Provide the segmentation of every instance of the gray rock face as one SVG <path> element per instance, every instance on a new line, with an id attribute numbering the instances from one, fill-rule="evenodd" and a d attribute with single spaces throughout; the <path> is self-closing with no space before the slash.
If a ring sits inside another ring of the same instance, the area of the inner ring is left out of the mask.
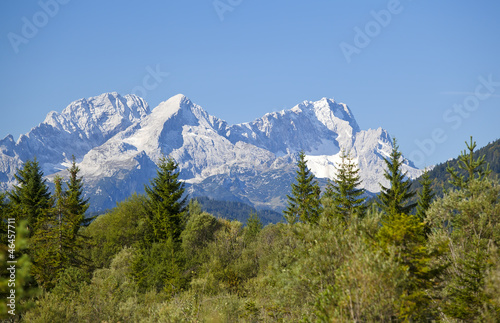
<path id="1" fill-rule="evenodd" d="M 121 96 L 116 93 L 106 93 L 97 97 L 75 101 L 60 113 L 50 111 L 44 122 L 19 138 L 16 143 L 11 135 L 0 141 L 0 187 L 5 190 L 15 184 L 13 175 L 23 162 L 36 156 L 49 180 L 56 174 L 64 176 L 73 154 L 77 159 L 94 211 L 111 207 L 134 192 L 143 192 L 144 186 L 156 173 L 156 164 L 162 154 L 170 155 L 178 162 L 182 178 L 186 183 L 191 195 L 246 202 L 256 207 L 280 210 L 285 206 L 287 194 L 295 175 L 295 163 L 299 151 L 305 150 L 309 167 L 323 184 L 335 175 L 335 166 L 338 162 L 341 148 L 349 149 L 359 166 L 364 188 L 373 193 L 379 192 L 379 182 L 386 184 L 383 175 L 385 165 L 383 159 L 391 153 L 392 144 L 389 134 L 383 129 L 361 131 L 351 111 L 345 104 L 324 98 L 315 102 L 305 101 L 289 110 L 270 113 L 252 122 L 234 125 L 210 115 L 183 95 L 177 95 L 161 103 L 151 111 L 144 100 L 134 95 Z M 411 179 L 422 173 L 406 159 L 404 167 Z"/>

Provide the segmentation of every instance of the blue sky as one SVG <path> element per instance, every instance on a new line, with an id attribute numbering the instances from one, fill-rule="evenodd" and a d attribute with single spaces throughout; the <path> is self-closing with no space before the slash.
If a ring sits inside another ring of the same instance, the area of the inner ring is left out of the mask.
<path id="1" fill-rule="evenodd" d="M 0 138 L 12 134 L 17 137 L 42 121 L 50 110 L 60 111 L 74 100 L 113 91 L 123 94 L 134 92 L 144 96 L 152 108 L 172 95 L 183 93 L 210 113 L 231 123 L 251 121 L 267 112 L 290 108 L 304 100 L 317 100 L 323 97 L 334 98 L 349 105 L 362 129 L 383 127 L 398 138 L 401 150 L 421 167 L 444 161 L 459 154 L 471 134 L 481 146 L 499 138 L 500 104 L 500 3 L 496 1 L 345 1 L 322 0 L 300 1 L 227 0 L 139 1 L 52 0 L 30 1 L 5 0 L 0 3 Z"/>

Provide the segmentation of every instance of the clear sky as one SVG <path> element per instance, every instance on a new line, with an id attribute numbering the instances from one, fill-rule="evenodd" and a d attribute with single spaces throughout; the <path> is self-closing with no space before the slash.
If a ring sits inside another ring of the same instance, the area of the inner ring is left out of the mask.
<path id="1" fill-rule="evenodd" d="M 349 105 L 362 129 L 383 127 L 399 140 L 401 150 L 421 167 L 444 161 L 459 154 L 471 134 L 481 146 L 499 138 L 500 100 L 500 1 L 426 1 L 422 0 L 380 1 L 316 0 L 307 1 L 277 0 L 218 0 L 148 1 L 46 0 L 34 1 L 2 0 L 0 6 L 0 138 L 12 133 L 16 138 L 41 122 L 50 110 L 61 111 L 72 101 L 114 91 L 123 95 L 133 92 L 144 97 L 152 107 L 178 93 L 185 94 L 211 114 L 232 123 L 251 121 L 265 113 L 292 107 L 300 102 L 328 97 Z"/>

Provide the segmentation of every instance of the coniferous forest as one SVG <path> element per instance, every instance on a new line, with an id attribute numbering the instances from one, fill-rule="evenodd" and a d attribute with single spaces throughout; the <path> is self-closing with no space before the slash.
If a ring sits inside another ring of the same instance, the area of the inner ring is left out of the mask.
<path id="1" fill-rule="evenodd" d="M 55 191 L 50 191 L 36 159 L 27 161 L 16 176 L 18 183 L 13 190 L 0 195 L 1 273 L 8 272 L 8 259 L 16 259 L 15 292 L 15 316 L 11 315 L 9 276 L 1 276 L 0 318 L 26 322 L 417 322 L 500 322 L 500 183 L 491 171 L 483 156 L 475 154 L 476 146 L 471 137 L 457 163 L 447 166 L 447 186 L 439 191 L 428 172 L 421 177 L 418 190 L 414 189 L 402 170 L 401 154 L 395 140 L 392 153 L 386 160 L 386 180 L 376 200 L 366 201 L 357 166 L 348 151 L 342 151 L 337 174 L 322 192 L 313 174 L 307 167 L 304 152 L 299 155 L 296 176 L 281 223 L 267 224 L 255 213 L 250 214 L 245 223 L 223 219 L 203 211 L 199 203 L 187 195 L 175 161 L 167 156 L 159 160 L 156 178 L 151 179 L 143 195 L 133 195 L 105 214 L 90 219 L 85 217 L 90 202 L 83 195 L 84 181 L 74 160 L 66 178 L 55 177 Z M 15 237 L 10 236 L 15 222 Z"/>

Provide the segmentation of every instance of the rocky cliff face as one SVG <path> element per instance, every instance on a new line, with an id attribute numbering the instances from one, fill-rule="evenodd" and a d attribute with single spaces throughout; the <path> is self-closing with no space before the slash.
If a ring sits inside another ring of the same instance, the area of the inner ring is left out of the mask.
<path id="1" fill-rule="evenodd" d="M 260 207 L 278 210 L 284 207 L 291 183 L 294 179 L 296 158 L 300 149 L 305 151 L 310 168 L 317 177 L 325 179 L 334 176 L 341 148 L 349 149 L 359 165 L 363 186 L 372 193 L 379 192 L 379 182 L 383 182 L 384 160 L 391 152 L 392 144 L 389 134 L 383 129 L 360 130 L 351 110 L 344 104 L 325 98 L 315 102 L 305 101 L 289 110 L 270 113 L 252 122 L 234 125 L 210 115 L 183 95 L 177 95 L 160 104 L 150 112 L 145 100 L 133 95 L 120 96 L 116 93 L 106 93 L 97 97 L 75 101 L 60 113 L 50 112 L 42 123 L 15 141 L 11 135 L 0 141 L 0 186 L 5 190 L 13 185 L 15 171 L 25 161 L 36 156 L 49 180 L 56 172 L 63 176 L 73 154 L 77 158 L 94 211 L 111 207 L 134 192 L 142 192 L 145 185 L 156 172 L 156 163 L 162 154 L 168 154 L 178 161 L 182 179 L 187 183 L 191 195 L 241 201 Z M 406 159 L 404 167 L 409 177 L 414 178 L 422 172 Z"/>

